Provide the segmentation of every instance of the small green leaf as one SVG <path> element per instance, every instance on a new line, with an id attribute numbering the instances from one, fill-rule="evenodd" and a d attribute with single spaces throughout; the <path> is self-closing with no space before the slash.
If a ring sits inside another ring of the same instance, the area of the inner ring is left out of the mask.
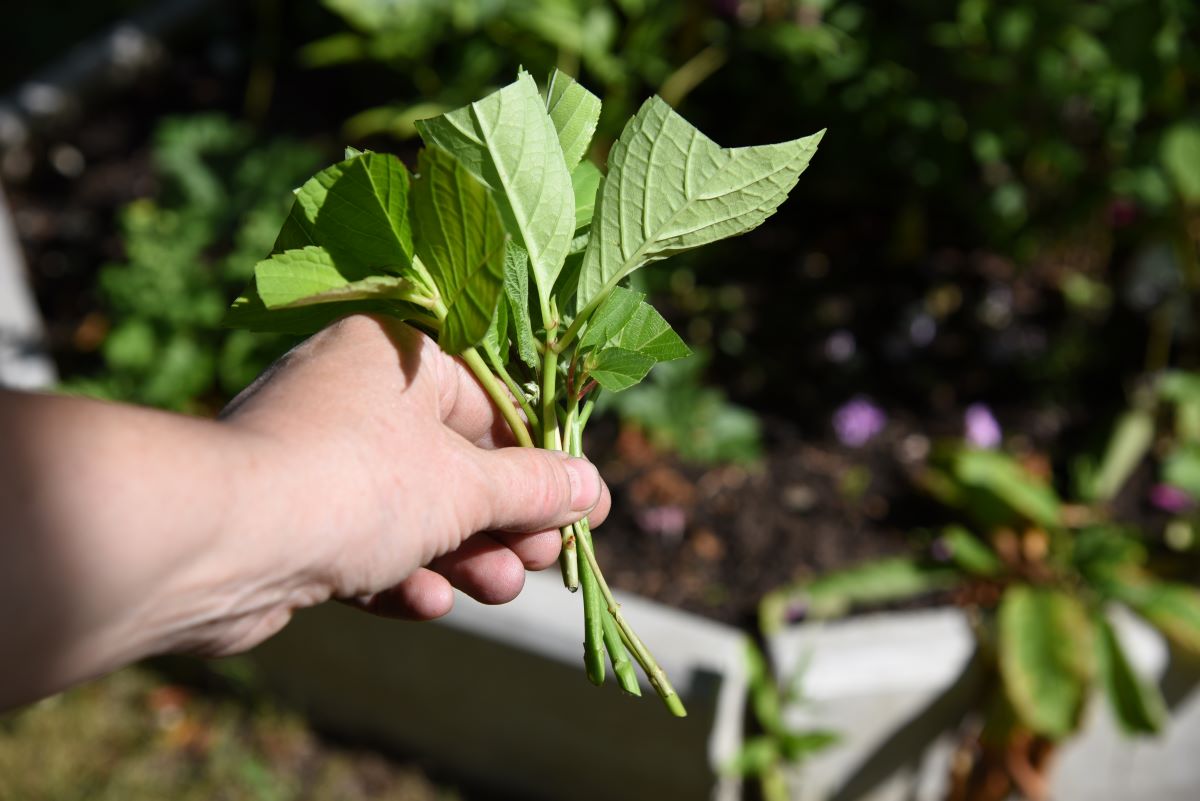
<path id="1" fill-rule="evenodd" d="M 582 161 L 571 173 L 572 188 L 575 201 L 575 230 L 578 231 L 592 223 L 596 199 L 603 176 L 599 168 L 590 161 Z"/>
<path id="2" fill-rule="evenodd" d="M 650 357 L 654 362 L 669 361 L 689 356 L 691 351 L 655 309 L 645 302 L 642 293 L 616 286 L 589 319 L 588 327 L 579 344 L 581 352 L 613 346 Z"/>
<path id="3" fill-rule="evenodd" d="M 1200 125 L 1188 122 L 1175 124 L 1164 136 L 1161 147 L 1160 158 L 1168 174 L 1174 182 L 1181 197 L 1189 203 L 1200 203 Z"/>
<path id="4" fill-rule="evenodd" d="M 448 150 L 468 171 L 494 190 L 505 227 L 529 255 L 536 286 L 543 310 L 548 309 L 551 291 L 569 248 L 575 223 L 574 196 L 569 173 L 555 129 L 532 77 L 522 70 L 516 82 L 476 102 L 439 117 L 417 122 L 417 127 L 426 144 Z"/>
<path id="5" fill-rule="evenodd" d="M 596 310 L 588 321 L 586 332 L 581 338 L 578 346 L 581 352 L 585 352 L 603 347 L 610 344 L 614 344 L 622 328 L 628 322 L 644 299 L 645 294 L 617 286 Z"/>
<path id="6" fill-rule="evenodd" d="M 782 758 L 789 762 L 795 762 L 815 753 L 822 751 L 840 742 L 841 738 L 836 732 L 825 730 L 815 730 L 803 732 L 786 732 L 780 738 L 780 749 Z"/>
<path id="7" fill-rule="evenodd" d="M 691 351 L 660 314 L 649 304 L 642 302 L 638 306 L 631 317 L 619 333 L 615 343 L 620 347 L 634 351 L 653 358 L 656 362 L 669 361 L 690 356 Z"/>
<path id="8" fill-rule="evenodd" d="M 1191 444 L 1177 447 L 1170 452 L 1163 463 L 1162 475 L 1165 482 L 1186 492 L 1195 497 L 1200 497 L 1200 445 Z"/>
<path id="9" fill-rule="evenodd" d="M 389 154 L 364 153 L 322 170 L 296 191 L 293 207 L 276 241 L 273 251 L 277 253 L 313 245 L 322 247 L 330 254 L 340 273 L 349 281 L 384 272 L 401 274 L 411 266 L 413 244 L 408 212 L 409 173 L 401 162 Z"/>
<path id="10" fill-rule="evenodd" d="M 779 621 L 767 620 L 767 609 L 782 617 L 788 606 L 798 607 L 808 619 L 822 619 L 844 615 L 855 606 L 884 603 L 907 599 L 954 586 L 962 579 L 956 570 L 948 567 L 927 565 L 906 556 L 882 559 L 826 574 L 813 580 L 773 593 L 764 602 L 764 622 L 773 630 Z"/>
<path id="11" fill-rule="evenodd" d="M 1095 666 L 1094 632 L 1088 614 L 1077 599 L 1061 591 L 1015 584 L 1004 593 L 998 613 L 998 645 L 1000 670 L 1007 696 L 1022 721 L 1036 732 L 1055 739 L 1070 735 L 1078 726 Z"/>
<path id="12" fill-rule="evenodd" d="M 941 538 L 948 549 L 953 562 L 967 572 L 979 576 L 994 577 L 1002 573 L 1004 569 L 1003 563 L 993 550 L 962 526 L 953 525 L 947 527 L 942 531 Z"/>
<path id="13" fill-rule="evenodd" d="M 1133 669 L 1110 623 L 1101 613 L 1095 619 L 1097 632 L 1099 673 L 1116 720 L 1121 728 L 1128 734 L 1153 734 L 1160 731 L 1166 718 L 1166 704 L 1156 685 L 1144 681 Z"/>
<path id="14" fill-rule="evenodd" d="M 521 361 L 532 369 L 536 369 L 539 363 L 539 357 L 533 332 L 529 309 L 529 259 L 523 248 L 510 239 L 505 251 L 505 266 L 504 289 L 511 316 L 513 335 Z"/>
<path id="15" fill-rule="evenodd" d="M 657 97 L 651 97 L 626 126 L 609 157 L 609 171 L 599 193 L 592 235 L 581 271 L 576 302 L 582 308 L 644 264 L 715 241 L 747 232 L 762 223 L 784 200 L 813 155 L 824 132 L 787 143 L 725 150 L 706 137 Z"/>
<path id="16" fill-rule="evenodd" d="M 619 392 L 640 382 L 654 365 L 655 361 L 652 357 L 634 351 L 612 347 L 591 353 L 585 360 L 585 368 L 590 376 L 603 388 L 612 392 Z"/>
<path id="17" fill-rule="evenodd" d="M 962 483 L 973 488 L 991 493 L 1015 512 L 1040 525 L 1050 527 L 1059 525 L 1060 519 L 1060 503 L 1052 488 L 1030 474 L 1012 458 L 998 451 L 975 449 L 963 449 L 958 452 L 954 461 L 954 475 Z"/>
<path id="18" fill-rule="evenodd" d="M 373 276 L 350 282 L 337 270 L 330 255 L 324 248 L 310 246 L 300 249 L 285 251 L 260 262 L 254 267 L 257 291 L 265 306 L 271 310 L 325 303 L 373 299 L 416 300 L 416 287 L 410 280 L 394 276 Z"/>
<path id="19" fill-rule="evenodd" d="M 761 735 L 747 739 L 726 769 L 733 774 L 741 776 L 753 776 L 760 775 L 766 771 L 780 758 L 779 748 L 774 738 L 767 735 Z"/>
<path id="20" fill-rule="evenodd" d="M 318 331 L 337 320 L 355 313 L 384 314 L 401 320 L 414 318 L 419 309 L 408 304 L 375 299 L 323 303 L 286 308 L 269 309 L 263 304 L 253 281 L 244 294 L 235 300 L 222 322 L 223 326 L 267 333 L 280 333 L 296 335 L 305 335 Z"/>
<path id="21" fill-rule="evenodd" d="M 1155 581 L 1136 573 L 1122 581 L 1114 583 L 1111 588 L 1115 597 L 1132 607 L 1136 612 L 1157 628 L 1178 647 L 1196 657 L 1200 657 L 1200 591 L 1195 587 L 1183 584 Z"/>
<path id="22" fill-rule="evenodd" d="M 490 326 L 504 282 L 506 236 L 491 192 L 450 153 L 438 147 L 428 147 L 420 154 L 420 176 L 413 186 L 413 206 L 419 259 L 429 269 L 448 312 L 439 335 L 439 344 L 447 353 L 459 353 L 480 342 Z"/>
<path id="23" fill-rule="evenodd" d="M 482 343 L 497 359 L 502 364 L 506 363 L 509 347 L 509 304 L 505 295 L 501 292 L 496 306 L 496 310 Z"/>
<path id="24" fill-rule="evenodd" d="M 601 100 L 564 73 L 556 69 L 549 79 L 546 102 L 547 110 L 557 132 L 566 166 L 571 171 L 585 156 L 598 122 L 601 109 Z"/>
<path id="25" fill-rule="evenodd" d="M 1120 419 L 1108 443 L 1103 460 L 1093 481 L 1091 495 L 1094 500 L 1104 502 L 1112 500 L 1148 452 L 1153 441 L 1154 429 L 1153 415 L 1145 410 L 1135 409 L 1124 414 Z"/>

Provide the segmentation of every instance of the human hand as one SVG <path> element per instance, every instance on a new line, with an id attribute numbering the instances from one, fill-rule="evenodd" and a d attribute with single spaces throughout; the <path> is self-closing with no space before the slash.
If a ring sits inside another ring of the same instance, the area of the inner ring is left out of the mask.
<path id="1" fill-rule="evenodd" d="M 604 520 L 610 503 L 607 489 L 591 463 L 553 452 L 513 447 L 513 437 L 470 371 L 421 333 L 401 323 L 358 316 L 346 319 L 298 346 L 230 404 L 222 416 L 226 425 L 240 431 L 258 455 L 241 504 L 257 520 L 255 541 L 290 585 L 273 588 L 281 601 L 255 618 L 237 621 L 204 651 L 234 652 L 267 637 L 285 623 L 292 609 L 332 597 L 350 600 L 378 614 L 428 620 L 447 613 L 453 604 L 452 586 L 485 603 L 505 603 L 520 593 L 526 569 L 541 570 L 555 563 L 562 543 L 557 529 L 588 515 L 593 527 Z"/>

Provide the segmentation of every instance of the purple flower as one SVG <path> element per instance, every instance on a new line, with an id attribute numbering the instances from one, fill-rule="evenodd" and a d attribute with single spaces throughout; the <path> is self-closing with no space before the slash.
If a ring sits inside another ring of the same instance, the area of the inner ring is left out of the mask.
<path id="1" fill-rule="evenodd" d="M 863 397 L 857 397 L 840 406 L 833 415 L 832 423 L 839 441 L 848 447 L 862 447 L 882 431 L 888 421 L 886 415 L 880 407 Z"/>
<path id="2" fill-rule="evenodd" d="M 1162 511 L 1172 514 L 1179 514 L 1193 509 L 1197 501 L 1186 491 L 1178 487 L 1168 484 L 1158 484 L 1149 489 L 1148 500 L 1152 505 Z"/>
<path id="3" fill-rule="evenodd" d="M 985 403 L 974 403 L 967 407 L 964 417 L 965 439 L 973 447 L 983 449 L 992 449 L 998 447 L 1002 440 L 1002 431 L 991 410 Z"/>

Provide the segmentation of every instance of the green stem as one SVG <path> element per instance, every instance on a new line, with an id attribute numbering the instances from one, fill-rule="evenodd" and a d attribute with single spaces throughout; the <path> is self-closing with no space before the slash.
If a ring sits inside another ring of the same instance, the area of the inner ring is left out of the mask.
<path id="1" fill-rule="evenodd" d="M 500 377 L 519 404 L 534 431 L 540 428 L 539 418 L 526 398 L 524 392 L 512 377 L 498 357 L 489 349 L 485 347 L 484 351 L 492 367 L 494 373 Z"/>
<path id="2" fill-rule="evenodd" d="M 462 353 L 461 357 L 481 384 L 511 429 L 521 447 L 534 447 L 528 428 L 518 415 L 512 399 L 503 385 L 498 382 L 476 349 L 472 347 Z"/>
<path id="3" fill-rule="evenodd" d="M 663 670 L 623 616 L 612 592 L 599 569 L 591 543 L 585 539 L 579 538 L 578 548 L 594 573 L 602 595 L 623 638 L 646 674 L 650 682 L 673 714 L 679 717 L 686 717 L 686 710 Z"/>
<path id="4" fill-rule="evenodd" d="M 592 573 L 598 588 L 607 605 L 607 610 L 617 631 L 617 636 L 611 640 L 618 643 L 623 641 L 645 672 L 650 682 L 673 714 L 680 717 L 686 716 L 686 710 L 663 670 L 626 620 L 602 573 L 595 555 L 590 533 L 590 528 L 585 519 L 576 540 L 586 566 Z M 594 402 L 590 400 L 585 404 L 582 416 L 574 416 L 575 406 L 568 415 L 571 424 L 567 428 L 567 440 L 569 451 L 575 455 L 582 455 L 582 422 L 590 416 Z M 617 667 L 618 654 L 624 655 L 624 650 L 619 647 L 609 649 L 621 686 L 630 692 L 635 692 L 627 687 L 628 675 L 622 677 L 622 670 Z M 611 639 L 606 638 L 606 647 Z"/>
<path id="5" fill-rule="evenodd" d="M 552 323 L 546 333 L 547 346 L 543 354 L 543 364 L 541 398 L 541 417 L 543 440 L 543 447 L 548 450 L 562 450 L 562 440 L 555 407 L 557 387 L 558 353 L 553 346 L 554 337 L 557 330 L 557 323 Z M 573 525 L 561 528 L 562 548 L 559 561 L 564 584 L 572 593 L 579 589 L 579 575 L 576 539 Z"/>
<path id="6" fill-rule="evenodd" d="M 584 662 L 588 679 L 597 686 L 603 685 L 605 677 L 605 668 L 603 646 L 604 639 L 603 620 L 606 615 L 598 585 L 594 574 L 587 561 L 578 564 L 579 580 L 583 597 L 585 634 L 584 647 Z M 585 536 L 586 521 L 580 521 L 573 526 L 577 541 Z"/>

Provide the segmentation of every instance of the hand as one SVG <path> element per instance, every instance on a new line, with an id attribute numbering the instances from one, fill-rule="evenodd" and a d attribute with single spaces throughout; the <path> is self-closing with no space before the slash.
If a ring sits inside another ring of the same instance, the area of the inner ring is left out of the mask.
<path id="1" fill-rule="evenodd" d="M 553 565 L 561 546 L 558 528 L 588 515 L 597 525 L 610 507 L 607 491 L 591 464 L 559 454 L 515 447 L 500 418 L 469 372 L 425 336 L 402 324 L 355 316 L 323 331 L 288 354 L 226 409 L 220 422 L 86 399 L 0 391 L 0 607 L 14 613 L 0 615 L 0 711 L 154 654 L 176 651 L 225 654 L 246 650 L 282 628 L 295 610 L 336 596 L 381 614 L 428 620 L 450 611 L 454 585 L 487 604 L 511 600 L 522 588 L 524 571 Z"/>
<path id="2" fill-rule="evenodd" d="M 278 530 L 288 538 L 288 549 L 302 558 L 295 574 L 306 577 L 300 596 L 350 598 L 370 612 L 424 620 L 446 614 L 453 604 L 452 585 L 484 603 L 504 603 L 519 594 L 526 570 L 540 570 L 555 564 L 562 543 L 558 528 L 588 515 L 593 526 L 602 522 L 609 509 L 609 495 L 595 468 L 585 461 L 549 451 L 517 448 L 507 426 L 470 372 L 416 329 L 385 319 L 351 317 L 322 332 L 292 351 L 230 404 L 222 415 L 227 425 L 255 435 L 265 453 L 261 486 L 284 501 L 279 511 L 289 522 Z M 267 632 L 287 618 L 282 610 L 262 621 Z"/>

